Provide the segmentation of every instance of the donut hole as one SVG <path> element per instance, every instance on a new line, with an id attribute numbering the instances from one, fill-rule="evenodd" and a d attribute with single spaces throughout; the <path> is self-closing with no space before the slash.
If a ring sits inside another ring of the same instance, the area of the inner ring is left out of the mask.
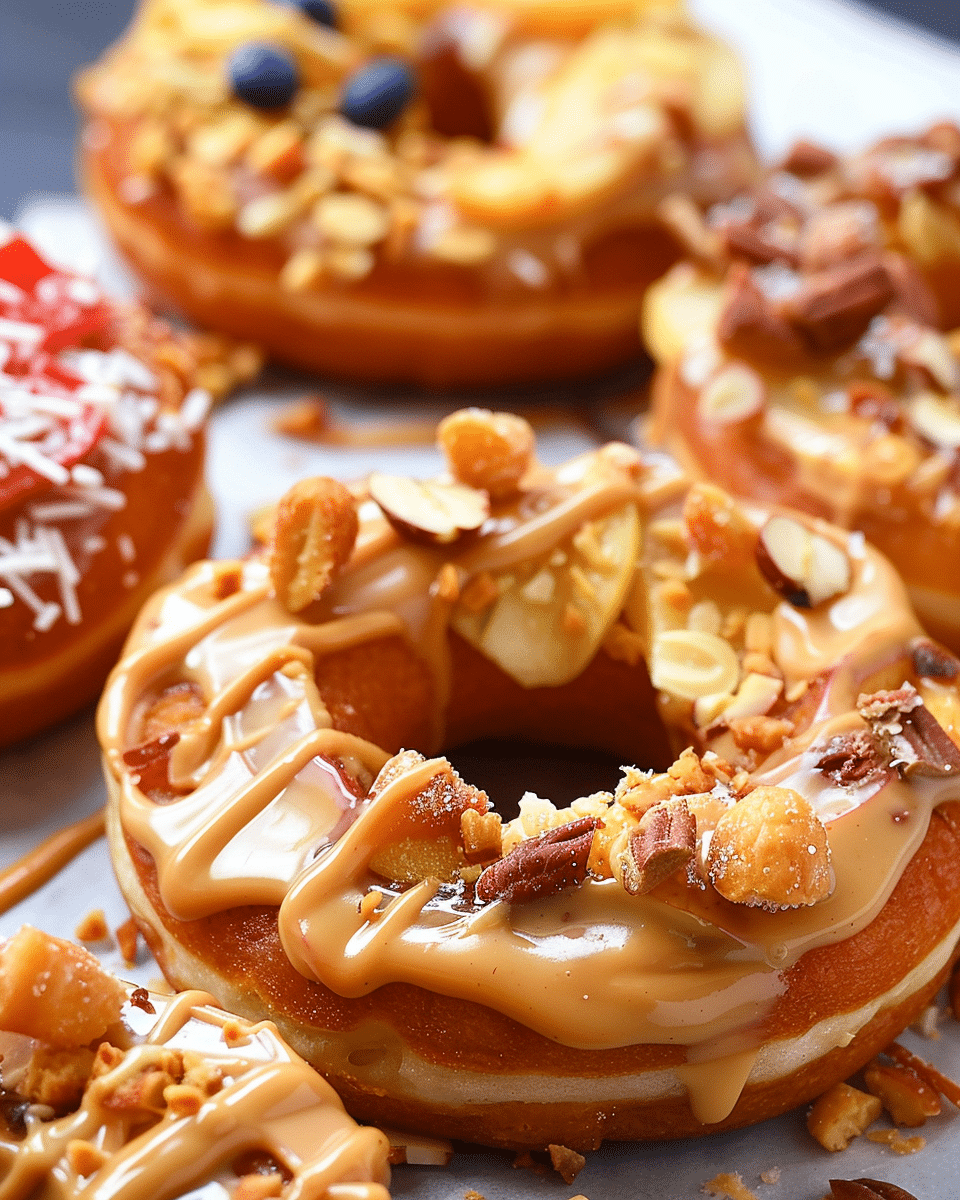
<path id="1" fill-rule="evenodd" d="M 558 807 L 568 807 L 574 800 L 598 791 L 614 791 L 621 774 L 621 757 L 604 751 L 546 743 L 542 744 L 510 739 L 486 738 L 463 744 L 448 752 L 447 756 L 463 778 L 487 793 L 496 810 L 506 822 L 519 816 L 519 801 L 527 791 L 549 799 Z"/>

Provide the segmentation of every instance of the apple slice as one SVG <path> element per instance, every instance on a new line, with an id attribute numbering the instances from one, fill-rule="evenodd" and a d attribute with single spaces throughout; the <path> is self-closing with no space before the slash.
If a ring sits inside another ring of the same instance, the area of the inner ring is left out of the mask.
<path id="1" fill-rule="evenodd" d="M 640 518 L 635 504 L 631 502 L 603 517 L 588 523 L 547 553 L 491 576 L 498 595 L 479 613 L 460 603 L 453 612 L 452 623 L 456 632 L 525 688 L 560 686 L 578 676 L 589 663 L 622 608 L 635 571 L 641 536 Z"/>

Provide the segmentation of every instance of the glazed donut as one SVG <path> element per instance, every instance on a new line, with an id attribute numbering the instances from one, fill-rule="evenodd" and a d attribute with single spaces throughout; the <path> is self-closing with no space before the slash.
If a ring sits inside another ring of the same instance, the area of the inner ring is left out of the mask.
<path id="1" fill-rule="evenodd" d="M 887 137 L 858 154 L 840 158 L 811 143 L 798 143 L 785 158 L 778 180 L 796 192 L 795 180 L 803 181 L 801 190 L 819 202 L 864 201 L 867 220 L 876 223 L 886 247 L 904 252 L 919 269 L 934 299 L 937 324 L 948 331 L 960 325 L 960 128 L 953 122 L 942 120 L 920 134 Z"/>
<path id="2" fill-rule="evenodd" d="M 283 1195 L 291 1200 L 389 1200 L 388 1138 L 376 1129 L 358 1127 L 345 1112 L 335 1093 L 281 1038 L 270 1023 L 251 1024 L 213 1007 L 213 998 L 197 990 L 170 997 L 132 988 L 107 974 L 88 951 L 25 926 L 1 947 L 3 996 L 0 1008 L 3 1102 L 0 1124 L 0 1188 L 7 1200 L 28 1200 L 44 1185 L 66 1199 L 94 1193 L 132 1200 L 174 1200 L 206 1185 L 230 1200 Z"/>
<path id="3" fill-rule="evenodd" d="M 204 562 L 148 603 L 107 686 L 97 718 L 109 789 L 108 821 L 113 862 L 132 912 L 171 983 L 204 987 L 244 1016 L 269 1017 L 360 1118 L 498 1146 L 595 1148 L 604 1139 L 662 1139 L 747 1124 L 802 1103 L 856 1070 L 915 1016 L 944 979 L 960 931 L 958 660 L 921 634 L 896 573 L 863 539 L 786 510 L 745 509 L 714 486 L 692 485 L 674 468 L 616 443 L 549 471 L 532 461 L 533 433 L 519 418 L 465 409 L 439 428 L 453 477 L 423 482 L 376 474 L 355 493 L 329 479 L 299 483 L 278 505 L 270 549 L 241 562 Z M 616 790 L 583 797 L 564 810 L 529 794 L 507 821 L 439 755 L 439 749 L 488 735 L 601 748 L 654 769 L 627 768 Z"/>
<path id="4" fill-rule="evenodd" d="M 111 303 L 93 282 L 47 264 L 23 238 L 9 231 L 0 237 L 0 560 L 0 746 L 27 735 L 81 708 L 97 696 L 139 608 L 157 586 L 176 577 L 186 564 L 207 551 L 213 510 L 202 482 L 204 423 L 212 389 L 222 391 L 233 378 L 215 339 L 176 337 L 142 308 Z"/>
<path id="5" fill-rule="evenodd" d="M 644 308 L 644 333 L 660 368 L 653 385 L 652 411 L 642 433 L 655 445 L 668 449 L 694 476 L 709 478 L 741 497 L 794 506 L 863 534 L 895 564 L 907 583 L 913 603 L 927 629 L 954 649 L 960 649 L 960 490 L 955 462 L 960 436 L 960 380 L 955 341 L 934 328 L 938 301 L 914 261 L 887 246 L 878 207 L 861 199 L 818 200 L 815 187 L 781 171 L 754 194 L 715 212 L 691 234 L 690 245 L 699 245 L 697 258 L 674 268 L 650 290 Z"/>
<path id="6" fill-rule="evenodd" d="M 677 190 L 705 203 L 731 196 L 755 176 L 755 161 L 745 130 L 741 70 L 731 51 L 694 28 L 677 7 L 613 0 L 563 6 L 514 0 L 444 9 L 435 1 L 394 0 L 392 6 L 348 0 L 338 5 L 341 30 L 319 24 L 299 5 L 260 0 L 147 0 L 125 38 L 79 81 L 78 94 L 88 118 L 81 152 L 87 187 L 122 251 L 159 295 L 207 327 L 254 339 L 285 362 L 362 381 L 409 381 L 432 385 L 479 385 L 587 375 L 625 362 L 639 353 L 635 316 L 644 288 L 677 258 L 678 244 L 659 219 L 660 206 Z"/>

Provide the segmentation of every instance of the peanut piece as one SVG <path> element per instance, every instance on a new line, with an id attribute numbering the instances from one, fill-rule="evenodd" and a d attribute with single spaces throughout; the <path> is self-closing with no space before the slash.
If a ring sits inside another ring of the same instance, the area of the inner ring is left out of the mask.
<path id="1" fill-rule="evenodd" d="M 271 541 L 269 560 L 271 582 L 276 596 L 291 613 L 298 613 L 320 597 L 351 554 L 358 530 L 358 520 L 353 496 L 343 485 L 331 479 L 321 477 L 301 481 L 288 491 L 279 503 Z"/>
<path id="2" fill-rule="evenodd" d="M 443 420 L 437 430 L 438 445 L 445 455 L 452 473 L 459 482 L 487 491 L 493 500 L 503 498 L 515 492 L 521 479 L 531 464 L 535 447 L 535 437 L 532 427 L 524 418 L 507 413 L 495 413 L 484 409 L 470 408 L 457 411 Z"/>

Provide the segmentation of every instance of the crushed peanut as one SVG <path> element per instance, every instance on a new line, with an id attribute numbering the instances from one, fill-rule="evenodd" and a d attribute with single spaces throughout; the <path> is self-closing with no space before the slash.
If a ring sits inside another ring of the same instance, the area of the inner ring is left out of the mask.
<path id="1" fill-rule="evenodd" d="M 807 1127 L 812 1136 L 826 1149 L 834 1152 L 846 1149 L 854 1138 L 864 1133 L 868 1126 L 879 1117 L 882 1111 L 882 1103 L 877 1097 L 861 1091 L 846 1083 L 838 1083 L 821 1096 L 814 1104 L 807 1118 Z"/>

